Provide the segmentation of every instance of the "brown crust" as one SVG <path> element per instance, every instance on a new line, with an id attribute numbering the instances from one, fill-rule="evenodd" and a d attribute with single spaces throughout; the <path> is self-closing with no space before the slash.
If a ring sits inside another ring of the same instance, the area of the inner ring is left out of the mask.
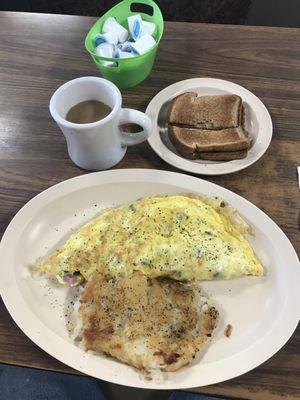
<path id="1" fill-rule="evenodd" d="M 241 100 L 238 107 L 238 126 L 243 126 L 243 109 L 244 109 L 243 105 L 242 100 Z"/>
<path id="2" fill-rule="evenodd" d="M 242 159 L 246 157 L 247 157 L 248 151 L 246 150 L 240 150 L 242 151 L 224 152 L 206 152 L 196 153 L 198 152 L 190 153 L 181 153 L 182 156 L 187 159 L 196 160 L 219 161 L 228 161 L 238 159 Z"/>
<path id="3" fill-rule="evenodd" d="M 246 157 L 247 157 L 248 151 L 246 150 L 239 150 L 241 151 L 223 152 L 208 152 L 196 153 L 195 158 L 198 159 L 214 161 L 228 161 L 238 159 L 242 159 Z"/>
<path id="4" fill-rule="evenodd" d="M 240 125 L 241 125 L 244 131 L 246 136 L 248 136 L 248 132 L 245 129 L 245 109 L 243 104 L 242 103 L 241 116 L 241 121 Z"/>
<path id="5" fill-rule="evenodd" d="M 180 354 L 178 353 L 172 352 L 168 353 L 161 351 L 157 351 L 152 354 L 155 356 L 162 356 L 166 365 L 167 363 L 168 365 L 172 364 L 177 361 L 177 360 L 180 356 Z"/>

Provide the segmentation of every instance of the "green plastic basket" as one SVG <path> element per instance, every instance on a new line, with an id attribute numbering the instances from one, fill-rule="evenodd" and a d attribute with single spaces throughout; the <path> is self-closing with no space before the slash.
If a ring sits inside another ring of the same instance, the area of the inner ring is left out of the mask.
<path id="1" fill-rule="evenodd" d="M 150 0 L 124 0 L 112 8 L 99 19 L 90 30 L 87 35 L 85 41 L 85 47 L 90 54 L 103 76 L 105 78 L 111 81 L 121 89 L 129 88 L 135 86 L 144 80 L 151 72 L 155 58 L 157 49 L 163 33 L 164 25 L 163 18 L 160 9 L 154 1 Z M 97 56 L 94 52 L 93 38 L 97 34 L 102 32 L 102 27 L 105 21 L 109 17 L 115 17 L 118 22 L 128 30 L 127 17 L 135 14 L 140 14 L 143 20 L 155 23 L 157 27 L 156 34 L 154 37 L 156 41 L 156 45 L 145 54 L 135 57 L 122 59 L 108 58 Z M 141 12 L 135 12 L 131 11 L 132 5 L 138 5 L 143 4 L 152 8 L 153 14 L 151 15 Z M 106 61 L 112 61 L 116 62 L 117 66 L 112 66 L 102 65 Z"/>

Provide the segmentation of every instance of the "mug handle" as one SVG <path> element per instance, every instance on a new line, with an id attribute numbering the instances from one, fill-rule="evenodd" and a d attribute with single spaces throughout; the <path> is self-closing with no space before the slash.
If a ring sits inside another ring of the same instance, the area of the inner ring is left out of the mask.
<path id="1" fill-rule="evenodd" d="M 130 123 L 134 123 L 141 126 L 144 129 L 140 132 L 134 133 L 123 132 L 120 128 L 121 140 L 121 144 L 125 147 L 135 145 L 140 143 L 146 140 L 150 136 L 151 132 L 152 124 L 150 119 L 145 113 L 133 109 L 125 108 L 120 111 L 119 125 Z"/>

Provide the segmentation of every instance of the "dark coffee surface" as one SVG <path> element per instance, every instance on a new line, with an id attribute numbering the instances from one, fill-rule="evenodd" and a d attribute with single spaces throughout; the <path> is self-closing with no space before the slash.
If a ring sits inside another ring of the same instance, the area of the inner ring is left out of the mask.
<path id="1" fill-rule="evenodd" d="M 89 101 L 84 101 L 77 104 L 72 107 L 68 112 L 66 116 L 66 120 L 73 123 L 81 124 L 92 123 L 100 120 L 104 118 L 111 112 L 111 108 L 103 102 L 95 100 L 87 100 Z"/>

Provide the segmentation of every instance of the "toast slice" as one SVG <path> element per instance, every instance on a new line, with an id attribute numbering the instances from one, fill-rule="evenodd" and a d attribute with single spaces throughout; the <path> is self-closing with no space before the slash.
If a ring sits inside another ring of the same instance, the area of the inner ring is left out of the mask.
<path id="1" fill-rule="evenodd" d="M 200 152 L 188 153 L 182 154 L 185 158 L 193 160 L 197 160 L 218 161 L 227 161 L 246 158 L 245 157 L 247 156 L 248 150 L 238 150 L 238 151 L 216 152 Z"/>
<path id="2" fill-rule="evenodd" d="M 169 125 L 169 136 L 171 141 L 181 155 L 182 154 L 205 152 L 231 152 L 243 150 L 247 150 L 250 146 L 250 139 L 245 135 L 244 131 L 241 127 L 218 130 L 208 130 L 189 128 L 185 128 L 172 125 Z"/>
<path id="3" fill-rule="evenodd" d="M 243 110 L 241 97 L 234 95 L 202 96 L 198 96 L 196 92 L 186 92 L 176 97 L 171 104 L 169 115 L 169 122 L 172 124 L 188 126 L 205 129 L 220 129 L 237 127 L 243 124 Z"/>

